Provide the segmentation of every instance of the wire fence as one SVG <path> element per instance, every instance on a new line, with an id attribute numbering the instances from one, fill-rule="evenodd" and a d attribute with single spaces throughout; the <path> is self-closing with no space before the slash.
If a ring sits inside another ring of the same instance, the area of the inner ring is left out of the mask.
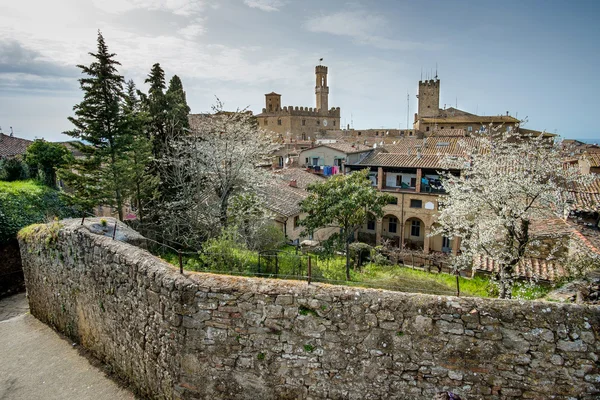
<path id="1" fill-rule="evenodd" d="M 395 277 L 392 283 L 385 280 L 345 280 L 345 264 L 341 264 L 334 259 L 303 252 L 298 246 L 292 251 L 273 250 L 264 252 L 230 249 L 220 252 L 207 252 L 187 247 L 169 240 L 170 244 L 146 237 L 143 237 L 148 251 L 170 263 L 178 266 L 180 274 L 184 274 L 184 270 L 219 274 L 305 281 L 309 284 L 316 282 L 337 285 L 364 287 L 404 292 L 420 293 L 453 296 L 460 296 L 460 277 L 456 275 L 454 288 L 437 282 L 403 277 Z M 430 272 L 431 265 L 426 258 L 411 257 L 411 268 Z M 115 222 L 111 236 L 113 240 L 120 240 L 117 235 L 118 223 Z M 437 272 L 441 273 L 443 269 L 436 265 Z M 97 217 L 89 212 L 89 216 Z M 83 224 L 86 217 L 82 217 Z M 396 268 L 405 268 L 403 265 Z"/>

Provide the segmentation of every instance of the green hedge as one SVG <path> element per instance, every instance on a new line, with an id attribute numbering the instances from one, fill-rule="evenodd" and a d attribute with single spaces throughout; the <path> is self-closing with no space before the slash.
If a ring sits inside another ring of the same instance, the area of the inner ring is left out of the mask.
<path id="1" fill-rule="evenodd" d="M 8 182 L 0 181 L 0 243 L 5 243 L 15 238 L 18 231 L 24 227 L 36 223 L 46 222 L 56 217 L 60 219 L 64 218 L 77 216 L 73 209 L 67 206 L 60 197 L 58 191 L 49 188 L 32 180 L 20 181 Z"/>

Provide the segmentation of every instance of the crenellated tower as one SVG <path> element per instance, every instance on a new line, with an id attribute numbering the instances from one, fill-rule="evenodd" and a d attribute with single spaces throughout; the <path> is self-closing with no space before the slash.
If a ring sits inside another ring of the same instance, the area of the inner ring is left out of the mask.
<path id="1" fill-rule="evenodd" d="M 436 76 L 436 80 L 432 79 L 423 81 L 419 81 L 418 104 L 418 118 L 427 117 L 434 117 L 439 113 L 440 85 L 440 81 Z"/>
<path id="2" fill-rule="evenodd" d="M 327 67 L 325 66 L 319 65 L 315 67 L 316 81 L 315 91 L 316 97 L 316 108 L 321 115 L 327 115 L 328 111 L 328 100 L 329 88 L 327 85 Z"/>

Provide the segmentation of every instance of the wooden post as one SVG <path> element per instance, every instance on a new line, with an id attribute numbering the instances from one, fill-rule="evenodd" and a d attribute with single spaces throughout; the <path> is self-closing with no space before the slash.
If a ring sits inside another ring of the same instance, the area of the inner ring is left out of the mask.
<path id="1" fill-rule="evenodd" d="M 112 237 L 112 240 L 114 240 L 116 235 L 117 225 L 118 220 L 116 218 L 115 220 L 115 224 Z"/>
<path id="2" fill-rule="evenodd" d="M 459 280 L 459 275 L 457 270 L 456 275 L 456 281 L 457 293 L 457 297 L 460 297 L 460 293 Z"/>
<path id="3" fill-rule="evenodd" d="M 183 268 L 182 255 L 181 251 L 178 250 L 179 265 L 180 269 L 180 274 L 183 274 Z"/>
<path id="4" fill-rule="evenodd" d="M 308 258 L 307 275 L 307 279 L 309 285 L 311 282 L 311 276 L 312 270 L 311 261 L 311 257 L 309 254 Z"/>

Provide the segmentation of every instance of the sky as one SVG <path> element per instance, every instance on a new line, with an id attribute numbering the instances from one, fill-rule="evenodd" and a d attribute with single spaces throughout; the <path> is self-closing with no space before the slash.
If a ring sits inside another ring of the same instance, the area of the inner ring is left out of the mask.
<path id="1" fill-rule="evenodd" d="M 67 118 L 72 114 L 72 107 L 83 99 L 78 80 L 82 76 L 76 65 L 92 62 L 88 52 L 96 50 L 97 30 L 101 31 L 111 52 L 121 64 L 120 73 L 146 91 L 144 80 L 155 62 L 162 64 L 168 80 L 174 73 L 182 79 L 192 113 L 208 112 L 218 97 L 228 110 L 247 108 L 259 114 L 264 106 L 264 94 L 273 91 L 282 94 L 282 105 L 315 107 L 314 68 L 322 57 L 329 69 L 330 107 L 341 107 L 341 123 L 358 129 L 377 128 L 405 128 L 413 120 L 417 107 L 418 80 L 437 74 L 442 82 L 440 104 L 483 115 L 509 114 L 528 121 L 524 127 L 556 133 L 567 138 L 600 139 L 600 127 L 595 123 L 600 85 L 596 72 L 600 63 L 600 1 L 519 0 L 489 1 L 421 0 L 417 1 L 228 0 L 0 0 L 0 128 L 7 134 L 12 126 L 15 136 L 56 141 L 73 139 L 61 133 L 73 128 Z"/>

